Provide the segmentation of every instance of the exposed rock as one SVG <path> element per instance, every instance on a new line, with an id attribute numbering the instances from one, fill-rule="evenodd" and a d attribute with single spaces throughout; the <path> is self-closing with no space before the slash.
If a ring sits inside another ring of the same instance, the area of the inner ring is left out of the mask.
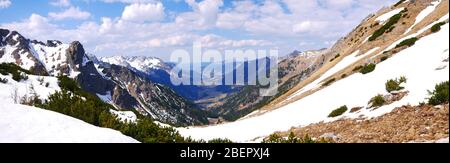
<path id="1" fill-rule="evenodd" d="M 327 136 L 338 135 L 339 139 L 334 142 L 343 143 L 367 143 L 386 142 L 390 143 L 413 142 L 442 142 L 439 140 L 448 141 L 449 133 L 449 104 L 443 104 L 445 105 L 432 106 L 428 105 L 412 106 L 404 106 L 396 108 L 391 112 L 375 118 L 369 119 L 342 119 L 337 121 L 325 123 L 318 123 L 299 128 L 295 128 L 281 134 L 281 136 L 287 136 L 290 132 L 294 132 L 299 138 L 307 134 L 312 137 L 317 138 Z"/>
<path id="2" fill-rule="evenodd" d="M 350 112 L 351 113 L 357 112 L 358 111 L 362 109 L 364 107 L 355 107 L 351 109 Z"/>

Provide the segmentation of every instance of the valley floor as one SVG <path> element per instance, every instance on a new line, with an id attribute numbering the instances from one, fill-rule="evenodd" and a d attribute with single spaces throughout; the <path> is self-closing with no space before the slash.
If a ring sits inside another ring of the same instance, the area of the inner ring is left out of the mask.
<path id="1" fill-rule="evenodd" d="M 322 122 L 299 128 L 294 128 L 286 132 L 276 133 L 281 136 L 288 136 L 292 131 L 297 137 L 302 137 L 307 134 L 312 137 L 317 138 L 322 138 L 331 139 L 335 142 L 340 143 L 370 143 L 387 142 L 391 143 L 414 142 L 449 142 L 449 104 L 433 106 L 426 105 L 414 106 L 407 105 L 396 108 L 391 112 L 382 116 L 370 119 L 343 119 L 326 123 Z"/>

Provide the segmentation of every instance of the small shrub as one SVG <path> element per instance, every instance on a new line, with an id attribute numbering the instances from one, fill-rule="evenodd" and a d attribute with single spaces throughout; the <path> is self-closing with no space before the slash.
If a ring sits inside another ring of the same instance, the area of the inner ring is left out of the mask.
<path id="1" fill-rule="evenodd" d="M 376 66 L 375 64 L 371 63 L 367 65 L 366 65 L 360 69 L 360 73 L 365 74 L 369 73 L 373 71 L 374 71 L 374 70 Z"/>
<path id="2" fill-rule="evenodd" d="M 49 87 L 50 83 L 48 82 L 46 82 L 45 87 Z"/>
<path id="3" fill-rule="evenodd" d="M 19 81 L 23 79 L 26 80 L 28 79 L 28 76 L 25 74 L 33 74 L 29 71 L 24 69 L 17 65 L 13 63 L 1 63 L 0 66 L 0 74 L 5 75 L 12 74 L 12 79 L 19 82 Z"/>
<path id="4" fill-rule="evenodd" d="M 216 139 L 209 140 L 208 143 L 218 143 L 222 144 L 229 143 L 233 143 L 231 140 L 227 139 L 216 138 Z"/>
<path id="5" fill-rule="evenodd" d="M 62 88 L 60 89 L 64 89 L 72 92 L 76 92 L 80 90 L 80 89 L 76 81 L 73 80 L 66 76 L 59 76 L 58 79 L 58 85 Z"/>
<path id="6" fill-rule="evenodd" d="M 429 93 L 431 96 L 428 100 L 428 104 L 433 105 L 438 105 L 444 103 L 448 103 L 449 99 L 449 81 L 445 81 L 447 82 L 443 82 L 436 85 L 434 90 L 431 92 L 430 90 Z"/>
<path id="7" fill-rule="evenodd" d="M 390 93 L 394 91 L 398 91 L 404 89 L 404 87 L 400 86 L 402 83 L 406 83 L 406 79 L 407 80 L 405 77 L 401 77 L 398 79 L 392 79 L 388 80 L 385 84 L 386 91 L 388 91 Z"/>
<path id="8" fill-rule="evenodd" d="M 339 56 L 340 58 L 340 54 L 338 53 L 335 57 L 330 60 L 330 62 L 331 62 L 338 58 Z"/>
<path id="9" fill-rule="evenodd" d="M 370 100 L 370 102 L 368 103 L 373 104 L 370 106 L 375 107 L 380 107 L 384 105 L 386 101 L 385 100 L 383 96 L 382 95 L 378 95 L 374 97 Z"/>
<path id="10" fill-rule="evenodd" d="M 377 39 L 377 38 L 381 36 L 385 33 L 390 30 L 391 31 L 395 28 L 394 26 L 400 19 L 402 15 L 402 13 L 398 13 L 390 18 L 387 23 L 374 32 L 370 38 L 369 36 L 369 41 L 373 41 Z"/>
<path id="11" fill-rule="evenodd" d="M 404 40 L 398 44 L 397 44 L 395 48 L 403 47 L 404 46 L 409 46 L 407 47 L 413 46 L 418 39 L 419 38 L 414 37 L 412 38 L 411 38 Z"/>
<path id="12" fill-rule="evenodd" d="M 322 85 L 323 86 L 327 86 L 334 82 L 334 81 L 337 79 L 333 78 L 329 80 Z"/>
<path id="13" fill-rule="evenodd" d="M 446 22 L 440 22 L 435 24 L 431 27 L 431 31 L 434 33 L 440 31 L 441 27 L 441 26 L 446 24 Z"/>
<path id="14" fill-rule="evenodd" d="M 293 132 L 291 132 L 288 137 L 289 138 L 284 138 L 275 133 L 276 134 L 272 134 L 267 138 L 262 141 L 262 143 L 330 143 L 330 141 L 328 141 L 323 138 L 322 138 L 318 140 L 314 140 L 308 135 L 306 135 L 302 138 L 297 138 Z"/>
<path id="15" fill-rule="evenodd" d="M 384 57 L 381 57 L 380 62 L 382 62 L 388 59 L 390 57 L 386 56 L 382 56 Z"/>
<path id="16" fill-rule="evenodd" d="M 348 109 L 346 105 L 342 106 L 332 111 L 328 116 L 329 117 L 336 117 L 341 115 L 347 111 Z"/>

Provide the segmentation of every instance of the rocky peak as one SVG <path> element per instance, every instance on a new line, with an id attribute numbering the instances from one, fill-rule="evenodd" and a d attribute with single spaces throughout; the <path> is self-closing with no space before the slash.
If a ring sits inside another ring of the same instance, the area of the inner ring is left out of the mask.
<path id="1" fill-rule="evenodd" d="M 47 42 L 46 46 L 52 47 L 56 47 L 62 44 L 62 42 L 58 40 L 47 40 Z"/>
<path id="2" fill-rule="evenodd" d="M 79 71 L 80 67 L 83 66 L 84 61 L 85 57 L 85 51 L 82 44 L 80 42 L 76 41 L 75 41 L 71 43 L 69 47 L 66 51 L 67 62 L 74 71 Z"/>

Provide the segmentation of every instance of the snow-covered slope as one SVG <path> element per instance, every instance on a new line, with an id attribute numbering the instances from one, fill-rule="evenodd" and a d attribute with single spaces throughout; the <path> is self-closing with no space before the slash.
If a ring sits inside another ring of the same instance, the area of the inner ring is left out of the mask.
<path id="1" fill-rule="evenodd" d="M 123 135 L 119 132 L 111 129 L 97 127 L 89 124 L 77 119 L 54 112 L 42 109 L 21 105 L 4 103 L 3 100 L 0 108 L 0 143 L 10 142 L 19 143 L 32 143 L 36 142 L 43 143 L 49 142 L 54 143 L 60 142 L 69 143 L 137 143 L 139 142 L 127 136 Z"/>
<path id="2" fill-rule="evenodd" d="M 106 63 L 113 64 L 126 67 L 135 69 L 142 72 L 146 72 L 146 73 L 152 70 L 164 68 L 162 67 L 165 66 L 163 61 L 157 58 L 153 57 L 135 56 L 135 57 L 115 56 L 111 57 L 103 57 L 97 58 L 101 61 Z"/>
<path id="3" fill-rule="evenodd" d="M 368 108 L 354 114 L 347 113 L 343 116 L 350 117 L 357 117 L 361 116 L 370 117 L 379 116 L 391 111 L 393 108 L 408 104 L 416 105 L 425 100 L 428 96 L 427 90 L 432 90 L 436 84 L 449 79 L 449 65 L 448 61 L 449 53 L 449 27 L 446 23 L 439 32 L 424 37 L 417 41 L 415 45 L 400 52 L 383 62 L 379 63 L 373 72 L 365 75 L 358 73 L 338 81 L 329 86 L 301 99 L 276 110 L 270 112 L 259 116 L 219 125 L 206 127 L 178 128 L 181 134 L 195 138 L 212 139 L 212 138 L 223 137 L 236 141 L 243 142 L 250 141 L 256 138 L 268 135 L 276 131 L 284 131 L 294 126 L 302 126 L 323 121 L 331 121 L 336 119 L 327 117 L 330 112 L 340 106 L 346 105 L 350 108 L 360 106 L 367 106 L 367 102 L 374 96 L 378 94 L 385 94 L 386 92 L 384 84 L 387 80 L 404 76 L 408 79 L 405 90 L 410 91 L 408 95 L 399 101 L 381 107 L 373 111 Z"/>

